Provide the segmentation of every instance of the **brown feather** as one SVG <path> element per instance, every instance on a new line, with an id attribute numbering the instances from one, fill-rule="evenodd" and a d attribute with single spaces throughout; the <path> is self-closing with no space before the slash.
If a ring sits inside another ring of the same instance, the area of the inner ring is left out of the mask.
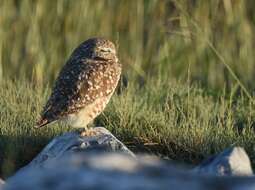
<path id="1" fill-rule="evenodd" d="M 41 116 L 35 127 L 39 128 L 53 121 L 67 117 L 68 115 L 77 113 L 84 108 L 92 103 L 99 98 L 107 97 L 112 94 L 115 89 L 118 82 L 121 71 L 121 67 L 115 54 L 108 53 L 109 57 L 99 57 L 104 55 L 99 54 L 100 56 L 93 57 L 93 53 L 90 52 L 99 45 L 95 43 L 108 43 L 107 46 L 114 46 L 111 42 L 100 39 L 92 39 L 85 42 L 75 49 L 70 58 L 62 69 L 55 83 L 52 93 L 43 110 Z"/>

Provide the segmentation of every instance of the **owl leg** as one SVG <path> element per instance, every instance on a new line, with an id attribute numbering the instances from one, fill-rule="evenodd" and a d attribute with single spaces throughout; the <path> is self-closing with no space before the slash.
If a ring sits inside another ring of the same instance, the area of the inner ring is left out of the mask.
<path id="1" fill-rule="evenodd" d="M 94 136 L 98 135 L 96 131 L 93 129 L 91 125 L 89 127 L 88 125 L 82 130 L 81 135 L 83 137 L 87 137 Z"/>
<path id="2" fill-rule="evenodd" d="M 80 136 L 85 137 L 97 136 L 99 134 L 93 129 L 89 129 L 82 131 L 80 135 Z"/>

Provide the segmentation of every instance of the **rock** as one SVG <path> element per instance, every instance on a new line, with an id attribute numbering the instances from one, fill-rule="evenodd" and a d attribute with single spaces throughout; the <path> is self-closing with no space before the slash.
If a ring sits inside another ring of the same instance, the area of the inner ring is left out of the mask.
<path id="1" fill-rule="evenodd" d="M 240 147 L 234 147 L 226 150 L 216 156 L 214 156 L 206 160 L 201 164 L 195 168 L 194 168 L 193 172 L 199 173 L 202 174 L 209 174 L 223 176 L 228 176 L 241 175 L 239 176 L 253 175 L 253 173 L 251 165 L 250 160 L 244 149 Z"/>
<path id="2" fill-rule="evenodd" d="M 67 133 L 52 140 L 34 160 L 11 177 L 3 187 L 4 190 L 13 190 L 42 189 L 54 190 L 89 189 L 93 190 L 106 189 L 132 190 L 137 189 L 159 190 L 163 189 L 184 190 L 214 190 L 218 189 L 251 190 L 255 189 L 255 178 L 247 175 L 251 175 L 252 171 L 249 159 L 244 150 L 239 147 L 229 149 L 216 156 L 209 159 L 191 171 L 178 168 L 155 157 L 136 156 L 107 130 L 99 127 L 94 129 L 96 136 L 86 137 L 82 137 L 77 133 Z"/>
<path id="3" fill-rule="evenodd" d="M 47 167 L 47 164 L 53 160 L 58 160 L 65 156 L 69 155 L 73 155 L 74 153 L 81 152 L 91 153 L 104 152 L 119 152 L 127 154 L 131 156 L 135 156 L 128 148 L 115 137 L 106 129 L 102 127 L 97 127 L 93 129 L 96 135 L 92 136 L 81 137 L 78 132 L 70 132 L 58 137 L 54 138 L 42 151 L 39 155 L 35 158 L 26 166 L 18 171 L 16 175 L 23 171 L 31 168 L 40 167 L 40 168 Z"/>
<path id="4" fill-rule="evenodd" d="M 112 189 L 125 190 L 145 189 L 152 190 L 170 189 L 175 190 L 214 190 L 218 189 L 251 190 L 255 188 L 255 179 L 250 177 L 225 177 L 202 175 L 191 173 L 186 170 L 181 170 L 154 159 L 149 160 L 142 157 L 135 158 L 127 155 L 112 153 L 103 153 L 91 154 L 89 155 L 83 152 L 82 154 L 74 154 L 71 156 L 65 157 L 59 160 L 52 161 L 52 163 L 48 163 L 48 166 L 42 169 L 38 168 L 31 170 L 26 170 L 21 176 L 15 176 L 8 181 L 4 188 L 6 190 L 21 190 L 34 189 L 41 190 L 45 189 L 50 190 L 60 190 L 82 189 L 99 190 L 104 189 L 108 190 Z"/>
<path id="5" fill-rule="evenodd" d="M 0 178 L 0 190 L 4 188 L 3 187 L 5 183 L 5 181 Z"/>

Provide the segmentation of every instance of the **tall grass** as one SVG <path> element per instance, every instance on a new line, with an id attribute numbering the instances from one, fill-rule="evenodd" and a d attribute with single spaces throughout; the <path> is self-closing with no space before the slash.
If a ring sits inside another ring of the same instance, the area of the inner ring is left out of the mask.
<path id="1" fill-rule="evenodd" d="M 254 83 L 255 75 L 254 51 L 255 16 L 254 9 L 255 5 L 254 1 L 243 1 L 219 0 L 205 1 L 201 0 L 193 1 L 183 0 L 179 1 L 173 0 L 160 1 L 152 0 L 131 1 L 119 0 L 102 0 L 74 1 L 62 0 L 52 1 L 48 0 L 42 1 L 25 0 L 21 1 L 9 0 L 1 0 L 0 5 L 0 69 L 1 77 L 9 76 L 13 77 L 24 76 L 38 83 L 53 81 L 61 67 L 73 49 L 84 40 L 93 36 L 104 36 L 111 39 L 118 45 L 120 58 L 125 72 L 129 72 L 130 78 L 137 76 L 141 77 L 145 80 L 149 77 L 161 77 L 165 80 L 172 78 L 177 78 L 185 81 L 189 70 L 191 82 L 197 81 L 206 87 L 216 89 L 229 88 L 236 84 L 236 80 L 216 54 L 211 45 L 218 51 L 225 62 L 245 87 L 251 94 L 255 87 Z"/>

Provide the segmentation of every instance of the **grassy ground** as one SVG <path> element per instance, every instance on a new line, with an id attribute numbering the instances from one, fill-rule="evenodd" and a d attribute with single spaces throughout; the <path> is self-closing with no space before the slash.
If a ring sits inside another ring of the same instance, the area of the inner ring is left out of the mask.
<path id="1" fill-rule="evenodd" d="M 144 151 L 166 156 L 172 159 L 185 162 L 191 164 L 197 163 L 208 156 L 221 151 L 226 147 L 235 146 L 242 146 L 247 150 L 253 161 L 255 157 L 254 149 L 255 141 L 254 126 L 255 108 L 247 99 L 242 96 L 235 96 L 235 91 L 228 97 L 221 96 L 218 98 L 207 94 L 202 90 L 197 87 L 175 82 L 169 83 L 154 80 L 149 83 L 151 84 L 140 87 L 131 82 L 128 87 L 119 95 L 115 94 L 112 100 L 103 114 L 96 119 L 95 124 L 100 126 L 104 126 L 108 129 L 132 149 L 137 152 L 142 152 Z M 32 128 L 36 119 L 49 92 L 48 88 L 31 85 L 26 82 L 12 82 L 3 82 L 0 87 L 0 129 L 1 171 L 3 176 L 7 176 L 12 173 L 18 168 L 31 160 L 51 138 L 68 130 L 72 130 L 57 124 L 51 125 L 45 128 L 38 130 Z"/>
<path id="2" fill-rule="evenodd" d="M 38 131 L 32 127 L 49 93 L 50 86 L 70 53 L 80 43 L 91 36 L 103 36 L 109 38 L 117 44 L 120 58 L 124 73 L 128 77 L 129 85 L 121 95 L 115 95 L 110 104 L 102 115 L 96 119 L 95 123 L 106 127 L 135 151 L 147 151 L 166 156 L 172 159 L 189 163 L 196 163 L 208 156 L 222 150 L 226 147 L 237 145 L 245 147 L 255 165 L 254 141 L 254 124 L 255 108 L 253 94 L 255 87 L 255 59 L 254 48 L 255 20 L 254 1 L 247 1 L 213 0 L 209 1 L 169 0 L 162 1 L 150 0 L 90 0 L 78 1 L 58 0 L 54 1 L 48 0 L 41 1 L 25 0 L 21 1 L 13 0 L 0 0 L 0 7 L 0 156 L 2 176 L 8 176 L 18 168 L 31 160 L 51 138 L 70 129 L 56 124 Z"/>

